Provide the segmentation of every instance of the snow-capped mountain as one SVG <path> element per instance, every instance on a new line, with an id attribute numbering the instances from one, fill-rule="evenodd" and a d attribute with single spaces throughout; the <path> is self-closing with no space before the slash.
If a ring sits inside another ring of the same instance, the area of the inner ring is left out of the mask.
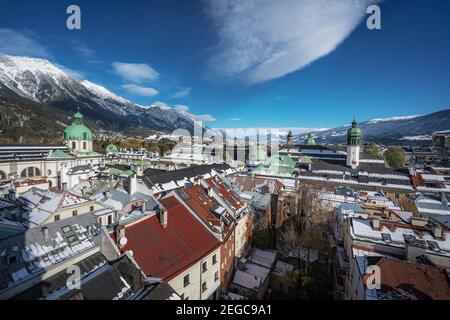
<path id="1" fill-rule="evenodd" d="M 140 106 L 115 94 L 102 86 L 86 80 L 79 82 L 71 77 L 64 69 L 46 60 L 34 58 L 0 55 L 0 98 L 8 99 L 8 103 L 21 104 L 25 99 L 31 102 L 55 108 L 62 111 L 71 112 L 79 108 L 86 118 L 97 123 L 100 127 L 117 131 L 129 130 L 139 130 L 139 127 L 162 131 L 172 131 L 178 128 L 193 130 L 194 120 L 189 114 L 178 111 L 163 103 L 155 104 L 149 107 Z"/>
<path id="2" fill-rule="evenodd" d="M 429 143 L 434 132 L 442 131 L 450 129 L 450 109 L 436 112 L 431 114 L 420 116 L 416 115 L 406 116 L 399 116 L 386 118 L 374 119 L 358 123 L 358 126 L 363 130 L 363 141 L 380 143 L 388 145 L 396 144 L 399 145 Z M 347 131 L 351 124 L 323 131 L 316 131 L 312 133 L 317 143 L 345 143 Z M 307 135 L 303 134 L 295 136 L 295 140 L 299 142 L 305 139 Z"/>

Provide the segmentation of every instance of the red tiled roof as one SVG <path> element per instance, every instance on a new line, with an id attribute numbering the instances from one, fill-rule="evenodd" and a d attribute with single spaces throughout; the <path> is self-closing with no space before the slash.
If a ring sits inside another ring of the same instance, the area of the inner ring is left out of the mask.
<path id="1" fill-rule="evenodd" d="M 220 206 L 215 200 L 210 197 L 204 188 L 200 185 L 196 185 L 191 187 L 184 190 L 184 192 L 190 197 L 186 202 L 197 215 L 204 221 L 208 224 L 212 224 L 214 226 L 221 226 L 221 221 L 211 210 Z M 223 232 L 224 239 L 228 238 L 228 237 L 232 230 L 230 226 L 223 224 L 224 227 Z M 226 214 L 227 219 L 234 222 L 234 218 Z"/>
<path id="2" fill-rule="evenodd" d="M 377 264 L 381 270 L 381 291 L 385 293 L 393 291 L 398 294 L 403 294 L 412 299 L 417 299 L 450 300 L 450 288 L 445 270 L 436 267 L 409 263 L 402 261 L 392 259 L 382 258 Z"/>
<path id="3" fill-rule="evenodd" d="M 225 186 L 222 180 L 217 176 L 215 176 L 215 177 L 207 179 L 204 181 L 208 184 L 209 188 L 213 188 L 224 199 L 231 205 L 233 209 L 237 211 L 245 207 L 245 202 L 232 190 Z"/>
<path id="4" fill-rule="evenodd" d="M 218 241 L 174 196 L 159 201 L 168 210 L 168 224 L 165 228 L 161 226 L 158 215 L 156 215 L 130 226 L 125 228 L 127 241 L 126 247 L 121 248 L 122 252 L 129 250 L 133 250 L 133 256 L 146 275 L 160 277 L 168 281 L 177 274 L 193 264 L 204 256 L 208 254 L 221 244 Z"/>

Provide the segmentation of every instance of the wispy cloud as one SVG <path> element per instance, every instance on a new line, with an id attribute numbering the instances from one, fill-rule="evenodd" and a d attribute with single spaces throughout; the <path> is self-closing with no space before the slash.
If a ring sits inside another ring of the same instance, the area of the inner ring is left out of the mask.
<path id="1" fill-rule="evenodd" d="M 232 118 L 228 119 L 228 121 L 242 121 L 242 119 L 240 118 Z"/>
<path id="2" fill-rule="evenodd" d="M 144 81 L 159 81 L 159 74 L 157 71 L 147 64 L 132 63 L 114 62 L 112 65 L 116 73 L 126 80 L 136 83 L 141 83 Z"/>
<path id="3" fill-rule="evenodd" d="M 23 32 L 17 31 L 10 29 L 4 28 L 0 28 L 0 54 L 6 54 L 20 56 L 43 57 L 48 57 L 49 53 L 48 49 L 42 44 L 38 36 L 31 32 L 27 31 Z"/>
<path id="4" fill-rule="evenodd" d="M 55 63 L 54 64 L 54 65 L 63 71 L 68 75 L 75 80 L 80 81 L 86 79 L 86 75 L 83 71 L 71 69 L 59 64 Z"/>
<path id="5" fill-rule="evenodd" d="M 213 122 L 217 120 L 215 117 L 209 114 L 196 115 L 191 113 L 189 113 L 189 107 L 185 105 L 177 105 L 173 107 L 175 108 L 175 110 L 181 113 L 189 116 L 195 120 L 198 121 L 209 122 Z"/>
<path id="6" fill-rule="evenodd" d="M 69 45 L 76 51 L 85 59 L 89 62 L 92 63 L 97 64 L 102 62 L 97 58 L 95 50 L 89 47 L 86 43 L 81 40 L 77 38 L 69 38 L 68 41 Z"/>
<path id="7" fill-rule="evenodd" d="M 180 88 L 180 90 L 176 92 L 171 96 L 174 98 L 181 98 L 189 96 L 191 94 L 192 88 Z"/>
<path id="8" fill-rule="evenodd" d="M 209 114 L 195 115 L 191 114 L 191 115 L 195 120 L 205 122 L 214 122 L 218 120 L 213 116 Z"/>
<path id="9" fill-rule="evenodd" d="M 128 92 L 132 94 L 138 95 L 152 97 L 150 96 L 155 96 L 159 94 L 159 91 L 153 88 L 149 87 L 144 87 L 133 84 L 126 84 L 121 86 Z"/>
<path id="10" fill-rule="evenodd" d="M 155 107 L 157 107 L 163 110 L 167 110 L 172 109 L 176 110 L 177 112 L 190 118 L 197 121 L 208 122 L 213 122 L 218 120 L 213 116 L 209 114 L 199 114 L 201 115 L 194 114 L 189 112 L 189 106 L 185 105 L 177 105 L 171 106 L 163 102 L 158 101 L 158 102 L 153 103 L 150 107 L 150 108 Z"/>
<path id="11" fill-rule="evenodd" d="M 218 31 L 219 42 L 216 48 L 216 52 L 209 62 L 209 66 L 214 73 L 224 78 L 240 77 L 251 83 L 258 83 L 278 78 L 303 68 L 320 58 L 334 51 L 339 44 L 343 42 L 360 23 L 365 15 L 368 4 L 376 4 L 382 0 L 354 0 L 350 1 L 338 0 L 334 1 L 322 0 L 224 0 L 222 1 L 205 1 L 206 11 L 213 20 Z"/>

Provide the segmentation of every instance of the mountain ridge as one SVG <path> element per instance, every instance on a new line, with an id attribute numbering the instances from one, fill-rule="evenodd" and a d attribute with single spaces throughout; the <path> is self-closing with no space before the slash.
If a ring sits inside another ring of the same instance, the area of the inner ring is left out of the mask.
<path id="1" fill-rule="evenodd" d="M 6 121 L 12 115 L 8 115 L 7 103 L 15 105 L 15 111 L 18 118 L 22 118 L 21 125 L 17 129 L 23 128 L 26 123 L 34 120 L 26 116 L 25 110 L 30 111 L 28 107 L 32 105 L 38 105 L 47 109 L 53 113 L 72 113 L 78 109 L 84 114 L 87 120 L 96 123 L 98 127 L 107 131 L 127 133 L 138 136 L 156 131 L 169 132 L 179 129 L 185 129 L 193 133 L 194 125 L 194 120 L 189 114 L 180 112 L 172 108 L 164 108 L 160 105 L 153 105 L 148 107 L 143 107 L 117 95 L 104 87 L 86 80 L 79 82 L 58 66 L 45 59 L 0 55 L 0 105 L 3 111 L 0 115 L 0 129 L 4 134 Z"/>

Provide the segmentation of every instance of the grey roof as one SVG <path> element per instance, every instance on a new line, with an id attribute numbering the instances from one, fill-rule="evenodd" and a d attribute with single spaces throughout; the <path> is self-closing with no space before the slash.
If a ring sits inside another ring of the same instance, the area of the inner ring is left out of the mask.
<path id="1" fill-rule="evenodd" d="M 434 195 L 424 194 L 417 195 L 411 196 L 420 214 L 439 215 L 446 215 L 450 214 L 450 208 L 448 198 L 446 202 L 439 197 Z"/>
<path id="2" fill-rule="evenodd" d="M 205 165 L 193 166 L 188 168 L 177 170 L 170 171 L 154 174 L 151 172 L 143 175 L 143 181 L 147 187 L 151 188 L 155 185 L 160 184 L 164 184 L 173 181 L 178 181 L 182 180 L 186 178 L 192 178 L 198 176 L 204 175 L 209 173 L 213 170 L 221 172 L 230 169 L 230 166 L 226 164 L 213 164 L 209 165 Z"/>
<path id="3" fill-rule="evenodd" d="M 96 220 L 94 216 L 90 214 L 84 214 L 48 224 L 43 227 L 37 227 L 29 229 L 24 232 L 0 241 L 0 293 L 10 287 L 14 287 L 25 280 L 40 276 L 43 272 L 79 255 L 93 249 L 98 248 L 100 241 L 100 230 L 95 227 Z M 47 242 L 44 236 L 44 228 L 48 229 L 48 237 Z M 8 263 L 9 258 L 13 259 L 14 263 Z M 92 232 L 88 233 L 88 227 L 92 228 Z"/>
<path id="4" fill-rule="evenodd" d="M 25 161 L 42 160 L 44 159 L 55 150 L 61 150 L 65 152 L 69 153 L 68 147 L 61 145 L 0 145 L 0 162 L 19 161 Z"/>
<path id="5" fill-rule="evenodd" d="M 110 199 L 113 201 L 118 202 L 122 205 L 122 208 L 127 204 L 132 201 L 137 200 L 144 200 L 146 204 L 146 208 L 156 208 L 160 205 L 153 196 L 137 192 L 131 195 L 125 192 L 117 190 L 108 186 L 107 186 L 99 190 L 89 198 L 97 201 L 107 204 Z"/>
<path id="6" fill-rule="evenodd" d="M 46 296 L 57 290 L 62 288 L 66 286 L 67 280 L 71 275 L 64 270 L 51 277 L 46 279 L 42 281 L 25 291 L 17 295 L 12 298 L 14 300 L 36 300 Z M 77 266 L 80 268 L 81 275 L 85 275 L 95 270 L 106 263 L 108 261 L 101 252 L 98 252 L 75 264 Z"/>
<path id="7" fill-rule="evenodd" d="M 445 228 L 450 229 L 450 215 L 440 215 L 442 216 L 437 216 L 433 217 L 433 220 L 445 227 Z"/>

